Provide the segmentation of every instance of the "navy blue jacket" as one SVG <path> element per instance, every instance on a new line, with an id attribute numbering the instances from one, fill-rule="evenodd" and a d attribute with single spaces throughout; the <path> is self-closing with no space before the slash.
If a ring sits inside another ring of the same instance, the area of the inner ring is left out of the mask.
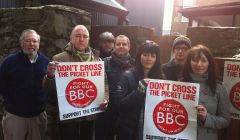
<path id="1" fill-rule="evenodd" d="M 113 99 L 113 97 L 111 97 L 115 95 L 112 95 L 114 91 L 115 91 L 117 85 L 120 79 L 120 78 L 124 72 L 125 71 L 133 67 L 135 62 L 134 59 L 131 58 L 129 61 L 128 65 L 124 65 L 119 63 L 111 56 L 109 57 L 107 57 L 103 59 L 104 61 L 105 66 L 105 70 L 107 75 L 109 87 L 109 91 L 110 101 L 111 103 Z"/>
<path id="2" fill-rule="evenodd" d="M 0 67 L 0 93 L 3 94 L 6 111 L 15 115 L 23 117 L 32 117 L 37 115 L 44 111 L 46 106 L 47 96 L 42 86 L 42 82 L 43 78 L 46 73 L 49 60 L 47 57 L 40 53 L 38 53 L 38 57 L 35 63 L 31 63 L 27 56 L 20 51 L 10 55 L 5 58 L 2 63 Z"/>

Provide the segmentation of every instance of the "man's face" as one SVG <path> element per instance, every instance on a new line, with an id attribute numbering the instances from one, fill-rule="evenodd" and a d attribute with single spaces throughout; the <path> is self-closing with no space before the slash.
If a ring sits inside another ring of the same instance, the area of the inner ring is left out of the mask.
<path id="1" fill-rule="evenodd" d="M 40 43 L 38 39 L 38 36 L 34 33 L 30 32 L 26 32 L 24 37 L 22 41 L 21 42 L 21 47 L 23 52 L 31 58 L 34 58 L 37 54 L 38 49 L 39 51 L 39 43 Z"/>
<path id="2" fill-rule="evenodd" d="M 101 50 L 107 53 L 109 53 L 113 50 L 114 46 L 114 42 L 112 41 L 105 40 L 107 41 L 102 41 L 100 44 Z"/>
<path id="3" fill-rule="evenodd" d="M 181 62 L 185 61 L 188 54 L 188 50 L 189 50 L 188 46 L 187 46 L 184 44 L 178 44 L 180 45 L 176 45 L 173 51 L 175 58 L 176 61 Z"/>
<path id="4" fill-rule="evenodd" d="M 75 28 L 72 33 L 71 36 L 71 42 L 76 49 L 82 52 L 84 52 L 87 47 L 88 47 L 89 39 L 89 34 L 88 30 L 84 27 L 82 26 L 78 26 L 80 27 Z"/>
<path id="5" fill-rule="evenodd" d="M 116 55 L 120 56 L 124 56 L 125 55 L 129 52 L 130 48 L 130 44 L 128 44 L 127 38 L 123 37 L 117 37 L 115 43 L 114 51 L 116 54 Z"/>

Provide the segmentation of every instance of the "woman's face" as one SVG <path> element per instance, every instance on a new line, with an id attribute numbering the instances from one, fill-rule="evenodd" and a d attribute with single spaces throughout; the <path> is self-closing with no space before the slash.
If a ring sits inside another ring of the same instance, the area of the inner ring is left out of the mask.
<path id="1" fill-rule="evenodd" d="M 198 53 L 197 55 L 196 53 L 193 58 L 191 60 L 191 66 L 193 73 L 200 75 L 202 75 L 206 73 L 208 69 L 209 62 L 206 56 L 201 52 L 199 57 Z"/>
<path id="2" fill-rule="evenodd" d="M 145 71 L 146 70 L 150 70 L 154 65 L 156 61 L 157 57 L 155 53 L 142 53 L 141 56 L 141 63 Z"/>

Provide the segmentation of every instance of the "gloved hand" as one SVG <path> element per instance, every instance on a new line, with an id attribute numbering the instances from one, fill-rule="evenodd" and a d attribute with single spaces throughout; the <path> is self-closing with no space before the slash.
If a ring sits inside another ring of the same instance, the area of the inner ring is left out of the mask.
<path id="1" fill-rule="evenodd" d="M 146 91 L 147 85 L 148 85 L 145 81 L 144 79 L 143 79 L 139 81 L 139 84 L 137 90 L 141 93 L 145 93 Z"/>
<path id="2" fill-rule="evenodd" d="M 100 105 L 100 109 L 103 111 L 107 109 L 108 105 L 109 102 L 105 99 L 104 100 Z"/>

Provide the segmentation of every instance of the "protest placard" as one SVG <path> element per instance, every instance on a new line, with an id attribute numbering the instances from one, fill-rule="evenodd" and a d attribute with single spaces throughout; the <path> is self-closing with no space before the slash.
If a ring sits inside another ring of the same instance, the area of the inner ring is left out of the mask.
<path id="1" fill-rule="evenodd" d="M 196 140 L 197 136 L 197 113 L 195 107 L 198 103 L 199 95 L 199 84 L 172 81 L 164 80 L 157 80 L 151 79 L 148 85 L 146 96 L 145 110 L 144 123 L 144 130 L 143 139 L 146 140 Z"/>
<path id="2" fill-rule="evenodd" d="M 240 62 L 229 61 L 225 61 L 224 72 L 223 80 L 225 84 L 227 87 L 228 92 L 231 103 L 231 118 L 236 119 L 240 119 Z"/>
<path id="3" fill-rule="evenodd" d="M 105 87 L 104 80 L 104 62 L 100 61 L 101 62 L 60 62 L 57 66 L 55 73 L 55 77 L 56 83 L 57 93 L 59 109 L 59 114 L 60 120 L 66 120 L 86 116 L 97 113 L 102 112 L 99 107 L 101 102 L 103 102 L 104 98 Z"/>

